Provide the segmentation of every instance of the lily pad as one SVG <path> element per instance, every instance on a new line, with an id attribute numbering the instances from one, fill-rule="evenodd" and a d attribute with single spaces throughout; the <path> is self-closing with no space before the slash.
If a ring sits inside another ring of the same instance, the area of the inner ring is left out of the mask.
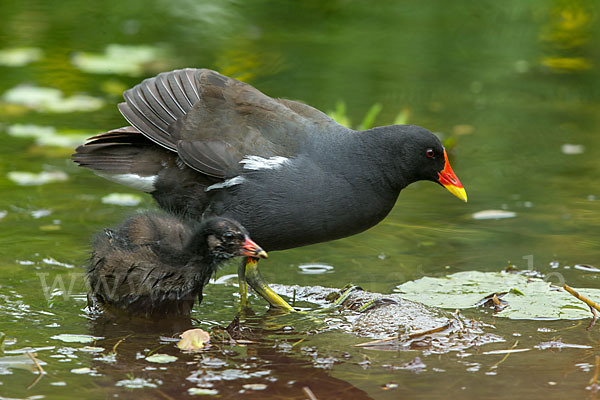
<path id="1" fill-rule="evenodd" d="M 201 329 L 191 329 L 184 332 L 180 335 L 182 339 L 177 343 L 177 347 L 182 350 L 189 351 L 197 351 L 203 349 L 208 342 L 210 341 L 210 337 L 209 333 Z"/>
<path id="2" fill-rule="evenodd" d="M 52 339 L 59 340 L 68 343 L 90 343 L 103 338 L 104 337 L 97 337 L 89 335 L 77 334 L 61 334 L 50 337 Z"/>
<path id="3" fill-rule="evenodd" d="M 507 293 L 501 299 L 508 303 L 508 307 L 494 315 L 515 319 L 579 319 L 592 317 L 588 306 L 565 291 L 544 280 L 528 278 L 522 275 L 500 272 L 488 272 L 469 271 L 452 274 L 446 277 L 438 278 L 426 277 L 399 285 L 395 291 L 405 298 L 432 306 L 451 309 L 472 308 L 483 298 L 494 293 Z M 580 294 L 593 300 L 600 301 L 600 289 L 590 289 L 576 289 Z"/>
<path id="4" fill-rule="evenodd" d="M 166 354 L 157 353 L 152 355 L 145 358 L 147 362 L 159 363 L 161 364 L 174 362 L 178 359 L 177 357 Z"/>
<path id="5" fill-rule="evenodd" d="M 66 97 L 61 90 L 54 88 L 41 87 L 26 85 L 19 85 L 5 92 L 1 99 L 7 103 L 25 106 L 40 112 L 63 113 L 67 113 L 79 111 L 96 111 L 104 105 L 104 100 L 84 94 L 77 94 Z"/>
<path id="6" fill-rule="evenodd" d="M 43 54 L 42 50 L 38 48 L 28 47 L 20 47 L 14 48 L 4 49 L 0 50 L 0 65 L 14 67 L 20 67 L 39 60 L 42 58 Z"/>
<path id="7" fill-rule="evenodd" d="M 168 58 L 165 50 L 157 47 L 111 44 L 106 47 L 104 53 L 97 53 L 79 52 L 74 54 L 71 61 L 74 66 L 85 72 L 91 73 L 108 74 L 120 74 L 134 76 L 140 76 L 145 72 L 146 66 L 159 60 L 164 60 Z"/>

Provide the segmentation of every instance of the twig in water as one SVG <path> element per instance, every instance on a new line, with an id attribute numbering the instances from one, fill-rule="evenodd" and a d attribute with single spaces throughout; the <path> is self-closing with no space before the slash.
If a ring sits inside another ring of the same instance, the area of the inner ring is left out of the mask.
<path id="1" fill-rule="evenodd" d="M 511 353 L 509 352 L 505 354 L 505 355 L 500 361 L 490 367 L 489 370 L 495 369 L 496 368 L 502 363 L 506 360 Z M 518 345 L 519 341 L 517 339 L 513 345 L 514 346 L 511 346 L 510 350 L 513 350 Z"/>
<path id="2" fill-rule="evenodd" d="M 112 349 L 112 353 L 116 355 L 117 354 L 116 350 L 119 345 L 127 338 L 131 335 L 127 335 L 118 341 L 116 343 L 113 347 Z"/>
<path id="3" fill-rule="evenodd" d="M 45 373 L 44 369 L 42 367 L 37 360 L 34 355 L 33 356 L 30 352 L 26 352 L 26 354 L 32 361 L 36 367 L 38 371 L 38 376 L 27 388 L 27 390 L 29 390 L 37 384 L 42 378 Z"/>
<path id="4" fill-rule="evenodd" d="M 589 306 L 594 309 L 598 311 L 600 311 L 600 307 L 596 303 L 589 299 L 581 295 L 565 283 L 563 286 L 564 289 L 578 299 L 584 302 Z"/>
<path id="5" fill-rule="evenodd" d="M 304 393 L 308 396 L 309 400 L 318 400 L 318 399 L 309 387 L 305 386 L 303 388 Z"/>

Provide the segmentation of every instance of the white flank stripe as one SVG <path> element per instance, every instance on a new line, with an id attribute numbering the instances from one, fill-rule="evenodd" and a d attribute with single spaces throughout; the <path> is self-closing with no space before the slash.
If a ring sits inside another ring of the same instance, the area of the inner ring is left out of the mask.
<path id="1" fill-rule="evenodd" d="M 236 176 L 236 177 L 214 184 L 210 186 L 205 189 L 206 192 L 215 189 L 220 189 L 229 187 L 243 183 L 245 180 L 244 178 L 240 176 Z"/>
<path id="2" fill-rule="evenodd" d="M 142 176 L 135 174 L 130 173 L 126 174 L 116 174 L 102 173 L 95 170 L 96 174 L 114 182 L 125 185 L 134 189 L 149 193 L 153 192 L 155 189 L 154 185 L 157 175 L 151 176 Z"/>
<path id="3" fill-rule="evenodd" d="M 242 159 L 239 163 L 244 165 L 244 169 L 250 170 L 271 169 L 277 168 L 290 161 L 288 158 L 280 156 L 276 156 L 268 158 L 265 158 L 258 156 L 249 155 Z"/>

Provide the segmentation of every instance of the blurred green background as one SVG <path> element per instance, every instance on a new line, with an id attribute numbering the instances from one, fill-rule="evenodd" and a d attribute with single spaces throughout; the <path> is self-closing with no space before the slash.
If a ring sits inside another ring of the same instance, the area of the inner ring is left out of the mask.
<path id="1" fill-rule="evenodd" d="M 512 263 L 521 268 L 532 268 L 578 287 L 598 287 L 600 256 L 600 161 L 600 31 L 598 2 L 590 0 L 475 1 L 297 1 L 177 0 L 76 2 L 72 1 L 3 0 L 0 6 L 0 264 L 0 331 L 39 347 L 58 329 L 85 333 L 83 280 L 77 276 L 67 297 L 60 288 L 44 292 L 39 273 L 50 283 L 57 276 L 83 272 L 94 231 L 113 225 L 136 209 L 105 197 L 112 193 L 125 193 L 140 208 L 154 207 L 150 197 L 107 181 L 75 165 L 68 159 L 74 147 L 93 134 L 126 125 L 116 107 L 123 90 L 158 72 L 185 67 L 207 67 L 248 82 L 271 96 L 300 100 L 334 115 L 340 121 L 357 128 L 370 109 L 376 126 L 400 121 L 423 126 L 439 134 L 451 153 L 452 166 L 467 190 L 469 202 L 465 205 L 433 183 L 417 183 L 404 190 L 389 217 L 370 231 L 347 239 L 273 254 L 260 268 L 269 282 L 340 287 L 351 281 L 369 290 L 388 292 L 407 280 L 465 270 L 498 271 Z M 234 289 L 207 289 L 212 299 L 211 318 L 224 323 L 232 316 Z M 1 376 L 0 393 L 19 397 L 29 376 Z M 89 382 L 57 365 L 58 380 L 83 388 Z M 37 391 L 69 397 L 60 387 L 39 384 Z M 219 313 L 218 305 L 229 301 L 229 311 Z M 90 394 L 100 398 L 106 393 L 99 388 Z M 223 269 L 223 274 L 234 273 L 234 264 Z M 208 306 L 195 312 L 202 319 Z M 34 314 L 49 309 L 54 315 Z"/>

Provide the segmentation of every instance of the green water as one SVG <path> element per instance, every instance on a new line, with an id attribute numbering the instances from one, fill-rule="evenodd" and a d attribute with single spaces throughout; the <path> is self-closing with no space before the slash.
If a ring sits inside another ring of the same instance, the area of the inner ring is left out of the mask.
<path id="1" fill-rule="evenodd" d="M 327 112 L 342 100 L 355 127 L 374 103 L 383 105 L 375 124 L 390 124 L 403 109 L 411 122 L 442 134 L 451 149 L 452 166 L 466 188 L 470 199 L 466 205 L 433 183 L 417 183 L 404 190 L 390 216 L 373 229 L 348 239 L 273 254 L 260 268 L 269 282 L 340 287 L 351 281 L 369 290 L 388 293 L 405 280 L 469 270 L 498 271 L 510 264 L 533 269 L 576 287 L 600 287 L 599 272 L 574 267 L 578 264 L 600 265 L 600 162 L 600 57 L 599 6 L 593 0 L 476 1 L 304 1 L 109 1 L 86 4 L 74 1 L 1 1 L 0 50 L 21 47 L 39 48 L 37 59 L 25 65 L 0 66 L 0 95 L 22 84 L 61 89 L 65 96 L 82 93 L 104 100 L 104 106 L 96 110 L 53 113 L 0 101 L 0 331 L 7 334 L 6 353 L 28 347 L 53 347 L 37 352 L 47 374 L 28 390 L 37 375 L 21 369 L 0 369 L 0 396 L 48 398 L 181 398 L 212 370 L 220 372 L 212 383 L 221 397 L 308 398 L 301 388 L 309 387 L 319 399 L 348 398 L 524 398 L 594 397 L 593 378 L 600 337 L 597 326 L 586 332 L 587 321 L 517 321 L 500 319 L 475 311 L 468 315 L 489 320 L 506 342 L 458 354 L 428 355 L 417 352 L 359 351 L 350 346 L 364 339 L 332 332 L 306 336 L 311 324 L 299 317 L 266 317 L 266 303 L 253 297 L 254 316 L 243 319 L 258 332 L 257 343 L 246 347 L 218 345 L 201 356 L 183 355 L 169 343 L 159 350 L 180 357 L 174 364 L 152 364 L 135 356 L 161 347 L 160 335 L 126 326 L 101 327 L 84 313 L 85 291 L 81 276 L 94 232 L 115 224 L 136 208 L 106 204 L 100 199 L 111 193 L 135 193 L 76 166 L 68 159 L 73 147 L 56 147 L 8 134 L 14 124 L 32 124 L 87 135 L 126 125 L 116 107 L 121 91 L 158 72 L 181 67 L 208 67 L 247 81 L 273 97 L 296 98 Z M 102 53 L 109 44 L 149 46 L 160 51 L 136 70 L 113 73 L 86 72 L 74 65 L 77 52 Z M 236 287 L 212 284 L 194 315 L 202 327 L 227 326 L 237 312 Z M 97 359 L 99 355 L 82 351 L 83 344 L 62 342 L 50 337 L 64 333 L 103 336 L 96 344 L 108 352 L 121 338 L 115 363 Z M 67 180 L 25 187 L 8 178 L 12 172 L 63 171 Z M 516 212 L 513 219 L 474 220 L 473 213 L 492 209 Z M 539 350 L 532 346 L 554 339 L 589 347 Z M 116 383 L 133 378 L 145 378 L 155 388 L 129 389 Z M 427 366 L 421 373 L 395 368 L 419 356 Z M 514 346 L 531 350 L 506 357 L 482 353 Z M 305 264 L 321 264 L 333 267 L 319 274 L 303 274 Z M 152 207 L 152 198 L 143 194 L 138 208 Z M 209 356 L 225 362 L 221 367 L 209 366 Z M 264 391 L 242 386 L 250 383 L 266 384 Z M 235 273 L 234 264 L 222 269 L 221 275 Z M 79 375 L 73 371 L 82 368 L 93 369 Z"/>

